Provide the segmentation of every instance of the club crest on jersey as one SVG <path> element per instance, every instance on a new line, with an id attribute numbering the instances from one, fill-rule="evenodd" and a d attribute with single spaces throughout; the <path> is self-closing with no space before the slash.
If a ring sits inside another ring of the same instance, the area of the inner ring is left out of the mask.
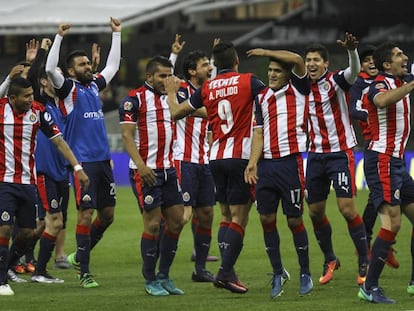
<path id="1" fill-rule="evenodd" d="M 150 195 L 147 195 L 144 200 L 145 203 L 148 204 L 152 204 L 154 202 L 154 198 Z"/>
<path id="2" fill-rule="evenodd" d="M 123 108 L 125 111 L 131 111 L 133 106 L 131 102 L 127 101 L 125 103 L 124 101 Z"/>
<path id="3" fill-rule="evenodd" d="M 4 211 L 1 215 L 1 220 L 4 221 L 9 221 L 10 219 L 10 214 L 6 211 Z"/>
<path id="4" fill-rule="evenodd" d="M 29 120 L 34 123 L 35 122 L 37 121 L 37 116 L 36 115 L 32 113 L 29 117 Z"/>
<path id="5" fill-rule="evenodd" d="M 45 121 L 50 122 L 52 119 L 52 115 L 51 117 L 50 113 L 46 112 L 45 111 L 43 115 L 45 120 Z"/>
<path id="6" fill-rule="evenodd" d="M 382 89 L 386 88 L 386 85 L 383 83 L 377 83 L 375 86 L 376 89 Z"/>
<path id="7" fill-rule="evenodd" d="M 182 91 L 178 91 L 177 95 L 181 98 L 185 99 L 186 97 L 185 93 Z"/>
<path id="8" fill-rule="evenodd" d="M 328 92 L 329 91 L 331 87 L 329 82 L 326 81 L 323 85 L 323 87 L 322 85 L 323 90 Z"/>
<path id="9" fill-rule="evenodd" d="M 400 198 L 400 191 L 398 188 L 396 191 L 395 189 L 394 195 L 395 199 L 399 200 Z"/>
<path id="10" fill-rule="evenodd" d="M 56 199 L 53 199 L 50 204 L 51 208 L 54 209 L 58 208 L 59 205 Z"/>
<path id="11" fill-rule="evenodd" d="M 188 192 L 184 192 L 183 195 L 183 201 L 185 202 L 189 202 L 190 198 L 190 194 Z"/>
<path id="12" fill-rule="evenodd" d="M 82 201 L 85 202 L 90 202 L 91 200 L 91 198 L 89 194 L 85 194 L 82 198 Z"/>

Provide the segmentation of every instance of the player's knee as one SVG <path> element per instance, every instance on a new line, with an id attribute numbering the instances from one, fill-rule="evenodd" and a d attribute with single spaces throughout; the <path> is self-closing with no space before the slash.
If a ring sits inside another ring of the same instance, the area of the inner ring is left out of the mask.
<path id="1" fill-rule="evenodd" d="M 301 225 L 302 225 L 303 222 L 301 217 L 288 217 L 287 220 L 288 228 L 289 226 L 290 230 L 296 230 L 294 229 Z"/>

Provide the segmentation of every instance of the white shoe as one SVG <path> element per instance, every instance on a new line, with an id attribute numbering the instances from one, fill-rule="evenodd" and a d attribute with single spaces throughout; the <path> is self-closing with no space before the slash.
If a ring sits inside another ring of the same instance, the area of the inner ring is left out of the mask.
<path id="1" fill-rule="evenodd" d="M 17 275 L 12 269 L 8 269 L 7 274 L 7 276 L 10 281 L 20 283 L 27 282 L 27 280 L 21 278 L 17 276 Z"/>
<path id="2" fill-rule="evenodd" d="M 2 284 L 4 285 L 0 285 L 0 296 L 9 296 L 14 295 L 14 293 L 9 284 Z"/>
<path id="3" fill-rule="evenodd" d="M 46 283 L 50 284 L 52 283 L 56 283 L 60 284 L 65 282 L 64 281 L 63 279 L 55 278 L 50 275 L 47 273 L 44 273 L 40 274 L 32 275 L 30 279 L 32 283 L 33 282 L 42 283 Z"/>

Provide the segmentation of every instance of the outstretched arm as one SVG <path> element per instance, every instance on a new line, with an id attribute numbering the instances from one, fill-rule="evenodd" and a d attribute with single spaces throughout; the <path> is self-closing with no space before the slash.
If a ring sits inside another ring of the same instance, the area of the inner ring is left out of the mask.
<path id="1" fill-rule="evenodd" d="M 292 72 L 299 77 L 304 77 L 306 74 L 306 68 L 303 59 L 300 55 L 290 51 L 284 50 L 271 50 L 256 48 L 246 52 L 248 56 L 258 56 L 273 57 L 281 60 L 287 63 L 293 64 Z"/>
<path id="2" fill-rule="evenodd" d="M 108 55 L 107 62 L 105 67 L 100 74 L 104 77 L 107 84 L 110 82 L 117 72 L 119 70 L 121 57 L 121 32 L 122 28 L 121 23 L 118 19 L 110 17 L 110 20 L 112 32 L 112 41 L 110 51 Z"/>
<path id="3" fill-rule="evenodd" d="M 396 103 L 409 93 L 414 90 L 414 80 L 409 82 L 408 82 L 397 88 L 388 90 L 384 92 L 380 92 L 376 94 L 373 100 L 374 103 L 377 107 L 381 108 L 385 108 Z"/>

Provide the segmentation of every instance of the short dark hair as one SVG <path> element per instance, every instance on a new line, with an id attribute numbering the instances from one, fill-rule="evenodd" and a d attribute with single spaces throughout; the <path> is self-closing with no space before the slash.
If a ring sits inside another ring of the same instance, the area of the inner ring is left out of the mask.
<path id="1" fill-rule="evenodd" d="M 312 43 L 305 48 L 305 52 L 304 54 L 306 59 L 306 55 L 311 52 L 318 52 L 321 56 L 324 61 L 328 61 L 329 59 L 329 54 L 327 49 L 324 45 L 317 43 Z"/>
<path id="2" fill-rule="evenodd" d="M 172 68 L 173 68 L 173 66 L 170 60 L 167 58 L 163 56 L 156 56 L 152 58 L 151 58 L 147 64 L 146 67 L 146 72 L 150 74 L 153 74 L 158 71 L 158 67 L 161 66 Z"/>
<path id="3" fill-rule="evenodd" d="M 87 53 L 83 50 L 74 50 L 67 55 L 65 63 L 66 66 L 66 70 L 68 68 L 73 68 L 74 64 L 74 58 L 81 56 L 85 56 L 88 57 Z"/>
<path id="4" fill-rule="evenodd" d="M 238 55 L 233 43 L 229 42 L 220 42 L 220 43 L 216 45 L 213 49 L 212 54 L 213 59 L 214 57 L 214 64 L 217 68 L 218 70 L 227 69 L 233 68 L 236 64 Z"/>
<path id="5" fill-rule="evenodd" d="M 358 51 L 360 63 L 362 63 L 365 58 L 369 56 L 373 56 L 374 52 L 376 49 L 377 48 L 373 45 L 366 45 L 359 48 L 358 47 Z"/>
<path id="6" fill-rule="evenodd" d="M 201 59 L 208 58 L 208 54 L 203 51 L 199 50 L 195 50 L 188 53 L 186 57 L 184 58 L 182 67 L 183 69 L 183 73 L 186 79 L 190 79 L 191 77 L 189 73 L 187 72 L 191 69 L 196 70 L 197 66 L 197 62 Z"/>
<path id="7" fill-rule="evenodd" d="M 278 58 L 274 57 L 270 57 L 269 60 L 269 65 L 271 61 L 272 62 L 275 62 L 279 64 L 284 70 L 290 72 L 292 70 L 293 66 L 293 64 L 282 60 Z"/>
<path id="8" fill-rule="evenodd" d="M 397 44 L 393 42 L 387 41 L 378 46 L 374 53 L 373 58 L 374 56 L 374 61 L 375 65 L 378 70 L 383 71 L 384 70 L 383 63 L 386 62 L 392 63 L 392 51 L 395 47 L 399 47 L 398 46 Z"/>
<path id="9" fill-rule="evenodd" d="M 15 77 L 17 78 L 12 79 L 9 86 L 8 91 L 8 96 L 15 95 L 19 95 L 23 89 L 28 89 L 26 88 L 32 87 L 32 85 L 30 81 L 24 78 L 20 77 Z"/>

